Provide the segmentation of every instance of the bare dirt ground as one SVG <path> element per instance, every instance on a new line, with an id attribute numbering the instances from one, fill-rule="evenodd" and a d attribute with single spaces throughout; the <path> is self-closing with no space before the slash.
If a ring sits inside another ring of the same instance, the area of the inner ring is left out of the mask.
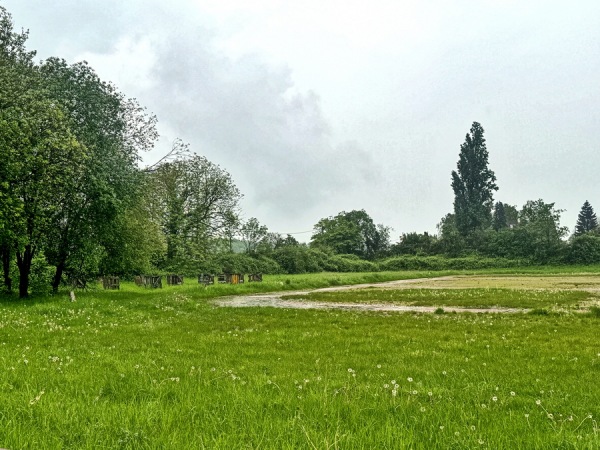
<path id="1" fill-rule="evenodd" d="M 430 306 L 409 306 L 382 304 L 335 303 L 306 301 L 299 299 L 284 299 L 290 295 L 300 296 L 315 292 L 336 292 L 370 288 L 387 289 L 459 289 L 482 288 L 549 290 L 582 290 L 590 292 L 600 292 L 600 275 L 583 274 L 564 276 L 446 276 L 442 277 L 401 280 L 379 283 L 373 283 L 330 287 L 311 290 L 281 292 L 240 296 L 227 297 L 216 300 L 214 304 L 224 307 L 271 307 L 295 309 L 349 309 L 363 311 L 432 312 L 439 308 Z M 478 308 L 444 307 L 444 312 L 501 313 L 527 313 L 529 309 L 511 308 Z"/>

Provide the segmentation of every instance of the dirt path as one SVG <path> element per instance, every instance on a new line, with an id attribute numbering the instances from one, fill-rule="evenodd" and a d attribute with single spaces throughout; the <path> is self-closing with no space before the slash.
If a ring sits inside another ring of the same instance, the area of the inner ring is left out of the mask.
<path id="1" fill-rule="evenodd" d="M 314 292 L 336 292 L 370 288 L 392 289 L 407 288 L 450 288 L 446 286 L 439 285 L 454 281 L 461 278 L 460 276 L 446 276 L 437 278 L 397 280 L 389 282 L 339 286 L 299 291 L 289 291 L 261 294 L 226 297 L 213 301 L 217 306 L 226 307 L 270 307 L 294 309 L 340 309 L 366 311 L 397 312 L 422 312 L 431 313 L 439 308 L 435 306 L 412 306 L 406 305 L 372 304 L 329 302 L 317 302 L 302 300 L 289 300 L 282 297 L 292 295 L 298 296 L 307 295 Z M 479 308 L 443 307 L 444 312 L 498 313 L 519 313 L 528 312 L 528 309 L 508 308 Z"/>

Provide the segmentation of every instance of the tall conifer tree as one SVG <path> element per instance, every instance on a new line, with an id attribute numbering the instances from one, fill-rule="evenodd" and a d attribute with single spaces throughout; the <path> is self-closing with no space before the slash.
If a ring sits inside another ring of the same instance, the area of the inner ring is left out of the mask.
<path id="1" fill-rule="evenodd" d="M 597 228 L 598 224 L 596 215 L 590 203 L 586 200 L 584 203 L 578 216 L 578 219 L 575 228 L 575 235 L 581 235 L 593 230 Z"/>

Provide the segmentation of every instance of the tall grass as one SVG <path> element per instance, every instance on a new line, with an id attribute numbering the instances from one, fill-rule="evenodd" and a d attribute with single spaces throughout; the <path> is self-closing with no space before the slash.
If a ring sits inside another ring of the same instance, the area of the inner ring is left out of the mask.
<path id="1" fill-rule="evenodd" d="M 598 423 L 600 392 L 596 387 L 600 366 L 597 318 L 579 315 L 545 316 L 528 315 L 408 314 L 361 313 L 333 310 L 291 310 L 268 308 L 231 309 L 213 307 L 207 298 L 256 288 L 248 286 L 203 288 L 191 285 L 152 291 L 125 284 L 121 292 L 79 291 L 77 303 L 69 303 L 66 296 L 33 299 L 26 302 L 7 301 L 0 305 L 0 447 L 13 449 L 104 448 L 154 449 L 218 448 L 599 448 L 600 438 Z M 287 288 L 305 283 L 324 283 L 309 277 L 303 281 L 276 279 Z"/>

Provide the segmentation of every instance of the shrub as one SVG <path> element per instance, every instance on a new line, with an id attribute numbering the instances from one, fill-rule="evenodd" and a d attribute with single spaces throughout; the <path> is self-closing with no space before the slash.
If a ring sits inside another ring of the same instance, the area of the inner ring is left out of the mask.
<path id="1" fill-rule="evenodd" d="M 473 270 L 491 268 L 504 268 L 522 266 L 527 263 L 520 260 L 513 260 L 502 258 L 483 258 L 474 256 L 455 258 L 436 256 L 418 257 L 420 256 L 402 256 L 384 260 L 379 263 L 380 270 L 388 271 L 411 270 L 431 270 L 435 271 L 442 270 Z"/>
<path id="2" fill-rule="evenodd" d="M 565 250 L 564 262 L 568 264 L 582 264 L 584 265 L 600 263 L 600 237 L 589 234 L 584 234 L 572 238 Z"/>

